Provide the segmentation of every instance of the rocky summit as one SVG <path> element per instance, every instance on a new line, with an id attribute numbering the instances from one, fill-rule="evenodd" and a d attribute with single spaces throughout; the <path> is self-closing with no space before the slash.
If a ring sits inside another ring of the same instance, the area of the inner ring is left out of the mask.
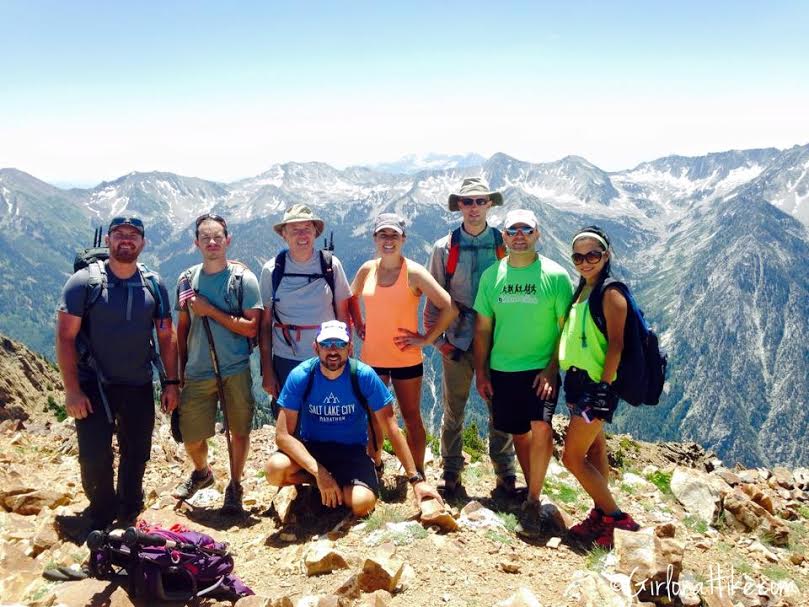
<path id="1" fill-rule="evenodd" d="M 669 605 L 724 607 L 806 605 L 803 590 L 809 582 L 807 521 L 809 517 L 809 469 L 729 467 L 694 443 L 645 443 L 617 433 L 609 437 L 611 485 L 619 504 L 642 525 L 640 532 L 616 532 L 612 551 L 580 545 L 568 539 L 566 528 L 586 515 L 592 504 L 573 477 L 559 463 L 565 418 L 557 418 L 555 451 L 543 492 L 544 510 L 552 515 L 546 534 L 525 540 L 518 524 L 520 504 L 492 494 L 495 475 L 477 448 L 468 448 L 462 481 L 466 492 L 450 502 L 451 523 L 415 506 L 409 487 L 393 459 L 388 459 L 380 504 L 370 516 L 356 521 L 345 509 L 326 510 L 311 486 L 275 490 L 266 484 L 261 467 L 275 446 L 272 426 L 256 430 L 245 476 L 245 514 L 233 517 L 219 514 L 229 468 L 225 440 L 221 433 L 210 441 L 216 483 L 180 505 L 170 495 L 171 488 L 190 471 L 182 446 L 172 441 L 168 421 L 158 416 L 145 483 L 147 506 L 140 519 L 165 526 L 179 523 L 229 543 L 239 577 L 257 594 L 234 603 L 240 607 L 375 606 L 527 607 Z M 3 411 L 15 411 L 0 423 L 0 599 L 3 605 L 99 605 L 122 607 L 146 604 L 129 596 L 124 585 L 103 580 L 48 581 L 42 572 L 57 569 L 78 577 L 89 556 L 87 547 L 74 543 L 58 521 L 86 507 L 80 483 L 74 424 L 70 418 L 59 421 L 62 398 L 53 368 L 18 344 L 6 340 L 0 354 L 2 378 L 17 378 L 4 384 Z M 427 474 L 434 483 L 439 474 L 435 459 L 428 458 Z M 198 604 L 212 606 L 233 604 L 203 597 Z"/>

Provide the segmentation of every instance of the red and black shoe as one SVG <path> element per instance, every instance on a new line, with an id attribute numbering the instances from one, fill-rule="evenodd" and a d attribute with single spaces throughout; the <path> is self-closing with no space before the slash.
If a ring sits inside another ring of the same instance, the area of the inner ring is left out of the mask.
<path id="1" fill-rule="evenodd" d="M 604 515 L 602 518 L 603 532 L 595 539 L 595 543 L 600 547 L 610 549 L 613 547 L 613 542 L 614 530 L 617 529 L 634 532 L 640 530 L 640 526 L 628 513 L 621 513 L 615 516 Z"/>
<path id="2" fill-rule="evenodd" d="M 575 540 L 588 543 L 592 541 L 604 532 L 604 528 L 602 524 L 602 519 L 603 515 L 601 511 L 594 507 L 583 521 L 569 528 L 568 533 Z"/>

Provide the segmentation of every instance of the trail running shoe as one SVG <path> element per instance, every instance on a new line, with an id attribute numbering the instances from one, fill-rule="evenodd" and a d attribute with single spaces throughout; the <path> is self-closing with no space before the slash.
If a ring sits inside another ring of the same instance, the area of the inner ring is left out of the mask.
<path id="1" fill-rule="evenodd" d="M 568 532 L 574 539 L 587 542 L 590 542 L 603 533 L 604 529 L 602 522 L 602 513 L 598 509 L 594 507 L 583 521 L 571 527 Z"/>
<path id="2" fill-rule="evenodd" d="M 602 533 L 594 540 L 598 546 L 609 549 L 613 548 L 613 538 L 615 529 L 620 529 L 633 532 L 640 530 L 640 526 L 628 513 L 622 513 L 617 516 L 604 515 L 602 518 Z"/>
<path id="3" fill-rule="evenodd" d="M 220 512 L 223 514 L 237 514 L 243 512 L 242 500 L 243 494 L 243 489 L 240 483 L 238 483 L 231 481 L 226 488 L 223 506 Z"/>
<path id="4" fill-rule="evenodd" d="M 177 485 L 172 494 L 172 496 L 178 499 L 187 500 L 197 493 L 201 489 L 211 486 L 214 482 L 214 477 L 211 469 L 209 466 L 201 476 L 195 471 L 184 481 Z"/>
<path id="5" fill-rule="evenodd" d="M 537 501 L 525 500 L 522 505 L 519 520 L 521 529 L 520 534 L 526 537 L 533 538 L 541 535 L 545 526 L 544 516 L 541 509 L 541 502 Z"/>

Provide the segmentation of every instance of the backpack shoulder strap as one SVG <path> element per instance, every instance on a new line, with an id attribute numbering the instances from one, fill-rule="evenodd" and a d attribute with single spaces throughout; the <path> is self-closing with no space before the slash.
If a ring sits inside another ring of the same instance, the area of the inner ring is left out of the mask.
<path id="1" fill-rule="evenodd" d="M 242 315 L 244 311 L 243 308 L 243 299 L 244 293 L 243 278 L 246 267 L 242 262 L 229 260 L 228 265 L 230 271 L 230 275 L 228 280 L 227 291 L 232 306 L 231 313 L 238 315 Z"/>
<path id="2" fill-rule="evenodd" d="M 286 260 L 286 248 L 276 255 L 274 266 L 271 277 L 273 296 L 273 301 L 277 300 L 277 291 L 285 272 Z"/>
<path id="3" fill-rule="evenodd" d="M 335 297 L 335 283 L 333 265 L 333 255 L 331 251 L 325 250 L 320 250 L 319 254 L 321 269 L 324 278 L 331 291 L 332 297 L 332 306 L 335 319 L 338 319 Z"/>
<path id="4" fill-rule="evenodd" d="M 101 295 L 108 287 L 108 279 L 105 262 L 97 259 L 88 264 L 87 267 L 90 277 L 87 283 L 87 290 L 84 307 L 84 314 L 86 314 L 89 310 L 98 300 Z"/>
<path id="5" fill-rule="evenodd" d="M 298 436 L 302 418 L 305 409 L 308 405 L 308 399 L 310 396 L 313 386 L 314 378 L 316 371 L 317 363 L 312 365 L 308 373 L 304 390 L 301 401 L 301 409 L 299 412 L 295 429 L 293 435 L 297 437 Z"/>
<path id="6" fill-rule="evenodd" d="M 612 277 L 608 277 L 597 283 L 589 297 L 588 304 L 591 315 L 596 325 L 603 335 L 607 336 L 607 332 L 606 321 L 603 310 L 603 296 L 607 289 L 612 288 L 617 288 L 626 298 L 630 308 L 634 306 L 634 301 L 626 284 Z"/>
<path id="7" fill-rule="evenodd" d="M 501 232 L 493 227 L 492 230 L 495 246 L 495 253 L 498 260 L 503 259 L 507 253 L 506 249 Z"/>
<path id="8" fill-rule="evenodd" d="M 158 274 L 150 269 L 144 264 L 139 262 L 137 266 L 144 285 L 149 291 L 157 304 L 158 317 L 162 319 L 167 315 L 168 308 L 167 307 L 168 303 L 163 296 L 159 287 Z"/>
<path id="9" fill-rule="evenodd" d="M 460 255 L 461 226 L 451 231 L 449 241 L 449 249 L 445 271 L 446 285 L 448 286 L 457 269 Z"/>
<path id="10" fill-rule="evenodd" d="M 377 445 L 375 429 L 372 420 L 372 413 L 367 399 L 361 388 L 359 381 L 357 360 L 353 358 L 349 358 L 349 368 L 352 388 L 355 395 L 364 409 L 368 417 L 368 424 L 374 445 Z"/>

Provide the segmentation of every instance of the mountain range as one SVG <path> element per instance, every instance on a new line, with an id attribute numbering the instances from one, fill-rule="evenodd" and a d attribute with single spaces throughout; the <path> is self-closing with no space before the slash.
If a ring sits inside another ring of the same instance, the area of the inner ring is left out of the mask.
<path id="1" fill-rule="evenodd" d="M 446 209 L 446 199 L 465 176 L 481 174 L 504 195 L 505 205 L 492 211 L 491 222 L 498 225 L 507 209 L 525 207 L 535 211 L 541 222 L 540 252 L 562 263 L 575 276 L 568 258 L 570 236 L 581 225 L 596 222 L 607 230 L 613 239 L 619 276 L 628 280 L 670 355 L 670 377 L 659 407 L 621 407 L 615 425 L 644 439 L 696 440 L 728 461 L 750 465 L 809 464 L 809 320 L 809 144 L 782 150 L 773 148 L 722 152 L 698 157 L 667 156 L 618 172 L 607 172 L 577 155 L 541 164 L 520 161 L 500 152 L 486 159 L 474 155 L 403 159 L 398 163 L 341 169 L 315 162 L 278 164 L 258 176 L 226 184 L 162 172 L 132 173 L 88 189 L 59 189 L 16 169 L 0 169 L 0 323 L 1 331 L 52 357 L 53 317 L 61 286 L 69 274 L 76 249 L 90 244 L 92 228 L 123 212 L 137 214 L 146 221 L 148 244 L 143 259 L 160 270 L 170 285 L 180 271 L 197 260 L 192 234 L 193 218 L 208 210 L 226 216 L 234 236 L 231 256 L 245 261 L 255 272 L 284 245 L 271 229 L 288 206 L 299 201 L 313 206 L 334 233 L 336 252 L 351 275 L 373 252 L 370 229 L 376 213 L 396 210 L 408 222 L 407 256 L 425 263 L 431 243 L 455 225 L 459 217 Z M 435 358 L 430 358 L 426 370 L 423 414 L 434 431 L 441 419 Z M 484 423 L 485 407 L 474 398 L 472 419 Z"/>

